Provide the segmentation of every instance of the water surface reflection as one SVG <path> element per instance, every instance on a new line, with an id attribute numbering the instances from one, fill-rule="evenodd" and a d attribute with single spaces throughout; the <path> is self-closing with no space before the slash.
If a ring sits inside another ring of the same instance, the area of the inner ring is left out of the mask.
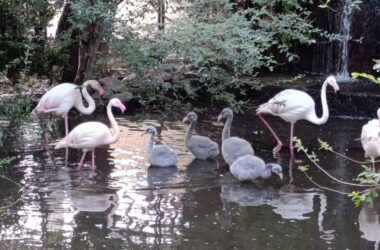
<path id="1" fill-rule="evenodd" d="M 355 208 L 349 198 L 314 188 L 310 182 L 294 168 L 291 184 L 289 174 L 283 182 L 274 178 L 260 183 L 238 183 L 226 170 L 226 166 L 221 157 L 216 160 L 205 161 L 195 160 L 184 148 L 185 125 L 180 122 L 184 112 L 162 124 L 157 115 L 152 115 L 142 123 L 134 122 L 128 117 L 118 119 L 122 132 L 120 140 L 111 146 L 97 149 L 96 170 L 92 175 L 89 168 L 90 156 L 81 172 L 74 169 L 80 157 L 80 152 L 73 150 L 50 150 L 40 141 L 42 132 L 38 123 L 32 123 L 22 126 L 1 152 L 5 155 L 17 155 L 18 159 L 6 170 L 6 174 L 22 184 L 27 194 L 24 200 L 2 214 L 0 248 L 22 249 L 26 248 L 39 249 L 55 248 L 96 249 L 106 248 L 125 249 L 179 249 L 372 249 L 379 246 L 379 205 Z M 318 137 L 331 142 L 336 149 L 358 159 L 363 159 L 363 153 L 357 140 L 363 121 L 344 120 L 331 118 L 324 127 L 301 122 L 297 125 L 298 135 L 307 147 L 316 147 L 316 141 Z M 252 142 L 256 153 L 269 162 L 273 162 L 271 150 L 275 143 L 252 112 L 242 116 L 237 115 L 232 126 L 232 134 L 243 137 Z M 146 160 L 146 149 L 147 137 L 141 137 L 144 127 L 151 123 L 159 128 L 159 140 L 173 147 L 180 154 L 180 162 L 176 167 L 164 168 L 150 167 Z M 329 153 L 321 153 L 320 158 L 321 164 L 339 178 L 350 179 L 357 173 L 356 167 Z M 201 114 L 195 131 L 220 142 L 222 125 L 214 122 L 219 110 L 214 110 L 207 116 Z M 1 183 L 4 188 L 0 198 L 5 203 L 18 197 L 17 189 Z M 277 118 L 268 118 L 283 138 L 287 137 L 288 127 Z M 106 116 L 76 117 L 71 120 L 70 128 L 81 122 L 93 119 L 106 122 Z M 320 171 L 311 169 L 313 177 L 324 185 L 333 185 Z M 287 148 L 283 149 L 282 164 L 287 172 Z M 58 139 L 63 130 L 59 128 L 53 135 Z M 345 187 L 338 187 L 344 191 L 350 191 Z"/>

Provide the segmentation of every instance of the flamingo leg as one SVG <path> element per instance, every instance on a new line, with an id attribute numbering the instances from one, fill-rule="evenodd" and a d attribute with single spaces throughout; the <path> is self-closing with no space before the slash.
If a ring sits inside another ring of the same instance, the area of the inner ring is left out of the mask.
<path id="1" fill-rule="evenodd" d="M 372 171 L 375 172 L 376 172 L 375 159 L 374 157 L 371 157 L 372 165 Z"/>
<path id="2" fill-rule="evenodd" d="M 95 170 L 96 166 L 95 168 L 95 148 L 93 148 L 92 151 L 92 170 Z"/>
<path id="3" fill-rule="evenodd" d="M 295 163 L 302 163 L 302 160 L 295 159 L 294 154 L 293 137 L 294 127 L 294 123 L 291 123 L 290 133 L 289 144 L 290 153 L 291 157 L 291 161 Z"/>
<path id="4" fill-rule="evenodd" d="M 67 113 L 64 117 L 65 123 L 65 136 L 67 136 L 69 132 L 68 129 L 69 131 L 68 126 L 68 117 Z"/>
<path id="5" fill-rule="evenodd" d="M 84 159 L 87 152 L 86 150 L 85 152 L 83 152 L 81 159 L 77 168 L 77 170 L 80 170 L 83 164 Z"/>
<path id="6" fill-rule="evenodd" d="M 46 144 L 46 146 L 49 142 L 49 136 L 50 138 L 49 133 L 50 132 L 44 132 L 44 140 Z"/>
<path id="7" fill-rule="evenodd" d="M 281 149 L 282 145 L 283 145 L 281 140 L 279 138 L 275 132 L 269 124 L 264 118 L 262 114 L 260 113 L 257 114 L 259 118 L 269 130 L 275 139 L 276 139 L 277 143 L 276 147 L 272 150 L 276 153 L 278 153 Z"/>

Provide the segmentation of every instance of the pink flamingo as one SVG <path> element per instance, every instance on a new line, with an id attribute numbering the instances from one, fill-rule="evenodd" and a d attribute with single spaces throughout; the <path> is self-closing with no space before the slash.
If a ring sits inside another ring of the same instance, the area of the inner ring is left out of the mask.
<path id="1" fill-rule="evenodd" d="M 373 172 L 374 171 L 376 171 L 375 164 L 375 159 L 380 156 L 380 107 L 377 111 L 377 115 L 378 117 L 379 118 L 370 120 L 369 122 L 362 127 L 361 138 L 361 140 L 362 146 L 365 152 L 365 157 L 369 157 L 371 159 Z"/>
<path id="2" fill-rule="evenodd" d="M 81 159 L 79 163 L 78 168 L 79 170 L 81 168 L 87 151 L 92 150 L 92 169 L 95 170 L 95 148 L 102 145 L 106 145 L 114 143 L 119 139 L 120 135 L 120 130 L 118 125 L 112 113 L 112 107 L 117 107 L 121 110 L 122 114 L 126 108 L 118 98 L 114 98 L 109 101 L 107 108 L 107 114 L 111 124 L 113 128 L 113 134 L 111 134 L 110 130 L 105 124 L 98 122 L 86 122 L 79 125 L 74 128 L 67 136 L 57 143 L 54 149 L 58 149 L 67 147 L 79 149 L 82 149 L 83 153 Z"/>
<path id="3" fill-rule="evenodd" d="M 328 120 L 329 112 L 326 97 L 326 88 L 329 84 L 337 93 L 339 87 L 334 76 L 329 76 L 324 82 L 321 89 L 322 116 L 318 118 L 315 111 L 315 103 L 311 96 L 302 91 L 293 89 L 286 89 L 277 94 L 267 102 L 259 106 L 257 110 L 257 114 L 260 119 L 270 131 L 276 140 L 278 145 L 273 150 L 276 154 L 280 151 L 283 144 L 274 131 L 264 118 L 262 114 L 267 113 L 276 116 L 278 116 L 291 124 L 290 131 L 290 138 L 289 145 L 292 162 L 298 163 L 302 161 L 296 160 L 294 156 L 293 135 L 294 125 L 296 121 L 303 119 L 318 125 L 324 124 Z"/>
<path id="4" fill-rule="evenodd" d="M 71 108 L 75 107 L 80 113 L 85 114 L 91 114 L 95 109 L 95 103 L 94 99 L 90 96 L 87 90 L 87 86 L 89 86 L 98 92 L 100 96 L 104 94 L 104 91 L 99 82 L 95 80 L 88 80 L 83 83 L 83 91 L 80 90 L 81 86 L 76 85 L 71 83 L 63 83 L 56 86 L 51 89 L 42 96 L 33 112 L 36 113 L 52 113 L 56 115 L 61 116 L 65 119 L 65 135 L 69 134 L 68 133 L 68 113 Z M 88 107 L 85 107 L 83 103 L 81 92 L 82 92 L 83 96 L 88 103 Z"/>

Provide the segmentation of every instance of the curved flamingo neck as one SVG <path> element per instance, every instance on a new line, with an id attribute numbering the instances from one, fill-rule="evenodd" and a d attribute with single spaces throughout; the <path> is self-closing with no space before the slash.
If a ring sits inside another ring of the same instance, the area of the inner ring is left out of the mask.
<path id="1" fill-rule="evenodd" d="M 265 166 L 265 167 L 262 173 L 261 174 L 261 178 L 267 179 L 268 178 L 271 176 L 271 168 L 269 164 L 268 164 L 266 165 Z"/>
<path id="2" fill-rule="evenodd" d="M 82 93 L 84 98 L 87 102 L 88 103 L 88 107 L 85 107 L 83 103 L 82 96 L 78 94 L 78 98 L 80 98 L 80 100 L 77 100 L 76 104 L 76 108 L 80 113 L 88 115 L 93 113 L 95 109 L 96 108 L 94 99 L 90 96 L 87 90 L 87 86 L 90 84 L 87 82 L 85 82 L 83 86 Z"/>
<path id="3" fill-rule="evenodd" d="M 317 125 L 319 125 L 324 124 L 327 120 L 329 116 L 329 112 L 326 95 L 326 90 L 328 82 L 326 81 L 325 81 L 322 86 L 321 91 L 321 96 L 322 112 L 322 116 L 318 118 L 316 115 L 315 111 L 315 107 L 314 109 L 312 112 L 312 113 L 308 118 L 307 120 Z"/>
<path id="4" fill-rule="evenodd" d="M 120 129 L 116 120 L 112 112 L 112 106 L 110 102 L 107 106 L 107 115 L 111 124 L 111 125 L 113 129 L 113 133 L 110 138 L 108 143 L 111 144 L 116 142 L 120 137 Z"/>
<path id="5" fill-rule="evenodd" d="M 154 136 L 155 136 L 154 134 L 150 134 L 150 138 L 148 143 L 147 146 L 147 153 L 150 154 L 153 149 L 154 141 Z"/>
<path id="6" fill-rule="evenodd" d="M 222 138 L 222 142 L 228 139 L 229 137 L 230 139 L 230 130 L 233 118 L 233 116 L 229 116 L 226 121 L 225 125 L 223 129 Z"/>
<path id="7" fill-rule="evenodd" d="M 185 138 L 185 144 L 187 145 L 191 138 L 192 138 L 194 126 L 195 126 L 195 121 L 192 121 L 188 127 L 187 130 Z"/>

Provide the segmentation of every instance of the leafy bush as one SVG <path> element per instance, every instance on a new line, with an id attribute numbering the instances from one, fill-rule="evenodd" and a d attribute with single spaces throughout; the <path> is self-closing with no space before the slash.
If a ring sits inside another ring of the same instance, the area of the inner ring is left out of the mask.
<path id="1" fill-rule="evenodd" d="M 0 117 L 6 118 L 7 119 L 11 121 L 11 123 L 17 123 L 25 121 L 30 118 L 30 114 L 31 110 L 30 107 L 32 106 L 32 102 L 30 98 L 25 96 L 21 96 L 16 98 L 12 97 L 9 97 L 0 99 Z"/>
<path id="2" fill-rule="evenodd" d="M 376 84 L 380 84 L 380 77 L 377 77 L 371 74 L 363 73 L 354 72 L 351 74 L 353 79 L 359 78 L 360 77 L 368 79 L 372 82 Z M 373 61 L 376 63 L 374 64 L 373 69 L 374 70 L 377 72 L 380 72 L 380 60 L 378 59 Z"/>
<path id="3" fill-rule="evenodd" d="M 43 51 L 43 47 L 46 41 L 46 35 L 44 32 L 50 19 L 54 13 L 53 5 L 49 4 L 48 0 L 23 1 L 18 0 L 14 1 L 0 1 L 0 8 L 2 15 L 0 19 L 0 72 L 13 76 L 18 76 L 19 72 L 23 70 L 30 65 L 33 64 L 35 69 L 41 68 L 41 64 L 38 64 L 39 59 Z M 32 74 L 36 72 L 31 72 Z"/>
<path id="4" fill-rule="evenodd" d="M 237 3 L 232 3 L 228 0 L 217 1 L 213 0 L 196 0 L 186 10 L 186 16 L 177 21 L 167 32 L 163 34 L 158 41 L 158 46 L 167 49 L 169 53 L 174 52 L 182 56 L 196 66 L 203 67 L 217 66 L 231 70 L 233 75 L 238 76 L 245 74 L 253 74 L 264 68 L 271 70 L 285 58 L 285 62 L 291 62 L 298 57 L 290 51 L 294 42 L 310 44 L 314 42 L 313 35 L 321 31 L 314 27 L 309 19 L 311 13 L 301 6 L 307 0 L 289 0 L 284 2 L 279 0 L 265 1 L 256 0 L 252 1 L 252 7 L 245 9 L 239 8 Z M 282 57 L 277 56 L 279 53 Z"/>

